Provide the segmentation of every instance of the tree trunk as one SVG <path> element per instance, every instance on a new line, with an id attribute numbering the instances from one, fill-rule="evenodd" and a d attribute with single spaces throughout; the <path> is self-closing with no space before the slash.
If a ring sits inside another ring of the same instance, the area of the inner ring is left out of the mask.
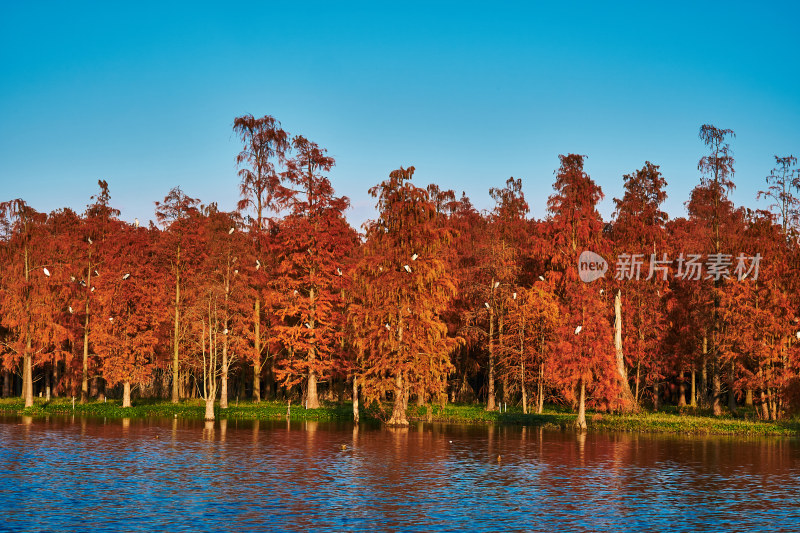
<path id="1" fill-rule="evenodd" d="M 637 402 L 631 391 L 628 379 L 627 371 L 625 365 L 622 341 L 622 322 L 621 299 L 621 291 L 617 290 L 615 296 L 614 303 L 615 317 L 614 328 L 615 332 L 614 341 L 617 371 L 621 386 L 622 406 L 624 411 L 637 411 Z"/>
<path id="2" fill-rule="evenodd" d="M 587 430 L 587 425 L 585 415 L 585 383 L 582 377 L 579 381 L 579 396 L 578 415 L 575 423 L 575 427 L 579 430 Z"/>
<path id="3" fill-rule="evenodd" d="M 691 375 L 691 395 L 690 402 L 691 407 L 697 407 L 697 401 L 696 378 L 696 372 L 695 368 L 692 368 Z"/>
<path id="4" fill-rule="evenodd" d="M 215 395 L 209 394 L 205 400 L 205 414 L 204 419 L 207 421 L 211 421 L 215 420 L 214 403 L 215 399 Z"/>
<path id="5" fill-rule="evenodd" d="M 320 407 L 317 388 L 317 378 L 316 371 L 312 368 L 315 362 L 316 356 L 315 346 L 312 345 L 308 352 L 309 370 L 307 390 L 307 408 L 312 409 L 316 409 Z M 316 325 L 315 316 L 315 291 L 313 286 L 309 292 L 310 307 L 312 314 L 309 324 L 313 330 Z M 313 267 L 310 273 L 313 280 L 315 273 Z"/>
<path id="6" fill-rule="evenodd" d="M 708 393 L 708 362 L 707 358 L 708 352 L 708 339 L 707 335 L 704 335 L 702 345 L 701 381 L 700 392 L 700 405 L 703 407 L 707 407 L 709 402 Z"/>
<path id="7" fill-rule="evenodd" d="M 731 362 L 730 371 L 730 375 L 728 395 L 728 404 L 729 410 L 731 414 L 735 414 L 737 409 L 734 387 L 735 373 L 735 363 Z"/>
<path id="8" fill-rule="evenodd" d="M 748 408 L 753 406 L 753 390 L 751 389 L 747 389 L 746 393 L 745 404 Z"/>
<path id="9" fill-rule="evenodd" d="M 657 381 L 653 386 L 653 397 L 654 411 L 658 411 L 659 407 L 660 400 L 660 396 L 659 385 Z"/>
<path id="10" fill-rule="evenodd" d="M 320 407 L 318 396 L 317 385 L 317 380 L 316 373 L 310 369 L 308 378 L 307 399 L 307 409 L 316 409 Z"/>
<path id="11" fill-rule="evenodd" d="M 681 371 L 679 375 L 678 393 L 678 397 L 677 402 L 678 407 L 686 407 L 686 391 L 685 376 L 685 372 Z"/>
<path id="12" fill-rule="evenodd" d="M 172 373 L 173 377 L 171 402 L 175 404 L 179 403 L 180 396 L 179 391 L 180 381 L 179 368 L 179 325 L 180 315 L 179 311 L 180 301 L 180 273 L 176 265 L 176 286 L 174 316 L 174 327 Z M 180 255 L 180 248 L 178 251 L 178 259 Z"/>
<path id="13" fill-rule="evenodd" d="M 521 380 L 520 385 L 521 389 L 522 401 L 523 414 L 527 414 L 528 410 L 527 409 L 527 396 L 525 382 L 525 370 L 524 359 L 521 363 Z"/>
<path id="14" fill-rule="evenodd" d="M 23 359 L 23 392 L 26 408 L 33 406 L 33 392 L 32 369 L 32 357 L 29 350 L 27 350 Z"/>
<path id="15" fill-rule="evenodd" d="M 130 381 L 123 381 L 123 390 L 122 407 L 124 408 L 131 407 L 131 388 Z"/>
<path id="16" fill-rule="evenodd" d="M 227 354 L 228 344 L 228 335 L 224 333 L 222 352 L 222 359 L 220 380 L 220 408 L 224 409 L 228 407 L 228 358 Z"/>
<path id="17" fill-rule="evenodd" d="M 406 390 L 402 374 L 398 374 L 396 378 L 395 390 L 393 406 L 393 412 L 387 424 L 389 426 L 408 426 L 409 424 L 406 415 L 406 403 L 405 392 Z"/>
<path id="18" fill-rule="evenodd" d="M 539 374 L 538 386 L 537 395 L 537 414 L 543 414 L 544 392 L 544 386 L 543 382 L 544 378 L 544 363 L 540 363 Z"/>
<path id="19" fill-rule="evenodd" d="M 722 413 L 722 409 L 720 401 L 721 393 L 721 381 L 716 364 L 712 364 L 712 408 L 714 416 L 720 416 Z"/>
<path id="20" fill-rule="evenodd" d="M 492 310 L 490 308 L 489 313 L 489 337 L 488 341 L 489 353 L 489 367 L 488 388 L 487 411 L 492 411 L 496 409 L 495 400 L 495 387 L 494 364 L 493 337 L 494 333 L 494 323 Z"/>
<path id="21" fill-rule="evenodd" d="M 255 301 L 254 312 L 255 349 L 253 364 L 254 373 L 253 388 L 253 401 L 256 403 L 260 403 L 261 399 L 260 382 L 261 360 L 260 325 L 260 299 L 257 297 Z"/>
<path id="22" fill-rule="evenodd" d="M 10 397 L 12 395 L 11 388 L 11 378 L 9 370 L 3 370 L 3 397 L 6 398 Z"/>
<path id="23" fill-rule="evenodd" d="M 357 378 L 354 374 L 353 379 L 353 389 L 352 393 L 353 411 L 353 417 L 354 423 L 359 423 L 359 400 L 358 383 Z"/>

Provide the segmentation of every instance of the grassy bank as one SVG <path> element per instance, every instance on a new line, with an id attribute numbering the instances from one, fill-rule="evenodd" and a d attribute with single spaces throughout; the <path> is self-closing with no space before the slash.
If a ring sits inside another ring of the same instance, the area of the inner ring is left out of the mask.
<path id="1" fill-rule="evenodd" d="M 742 411 L 738 417 L 724 416 L 716 418 L 697 411 L 668 408 L 664 411 L 621 415 L 594 413 L 587 413 L 588 430 L 710 435 L 775 436 L 800 436 L 800 418 L 776 422 L 753 421 L 753 411 Z M 135 402 L 133 407 L 123 409 L 118 401 L 94 402 L 82 405 L 76 402 L 74 408 L 70 399 L 55 399 L 49 402 L 37 399 L 33 407 L 25 409 L 21 398 L 0 399 L 0 412 L 36 416 L 72 414 L 83 416 L 115 418 L 130 417 L 134 418 L 155 417 L 202 419 L 204 415 L 204 403 L 199 400 L 188 400 L 176 405 L 165 401 L 142 400 Z M 429 414 L 426 407 L 409 407 L 408 416 L 411 421 L 463 424 L 508 424 L 567 429 L 573 426 L 576 414 L 550 406 L 543 414 L 523 414 L 519 408 L 511 408 L 506 412 L 486 412 L 481 405 L 448 405 L 443 408 L 433 406 Z M 216 408 L 217 418 L 252 420 L 286 419 L 288 405 L 283 402 L 265 401 L 258 404 L 250 402 L 231 403 L 228 409 Z M 329 403 L 322 408 L 305 410 L 302 406 L 293 405 L 289 412 L 292 420 L 352 420 L 352 408 L 350 403 L 339 404 Z M 361 420 L 379 420 L 377 408 L 361 409 Z"/>

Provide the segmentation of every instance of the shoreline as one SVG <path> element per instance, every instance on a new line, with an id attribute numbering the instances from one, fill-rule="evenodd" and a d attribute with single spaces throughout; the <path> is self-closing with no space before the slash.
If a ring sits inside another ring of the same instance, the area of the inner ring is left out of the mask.
<path id="1" fill-rule="evenodd" d="M 772 422 L 727 416 L 713 417 L 688 408 L 681 411 L 673 407 L 657 412 L 642 411 L 634 414 L 614 414 L 587 412 L 588 431 L 604 431 L 634 433 L 656 433 L 686 435 L 723 435 L 749 437 L 758 436 L 800 437 L 800 418 L 794 418 Z M 24 410 L 22 398 L 0 399 L 0 414 L 7 414 L 38 417 L 53 415 L 74 415 L 111 418 L 139 418 L 160 417 L 204 420 L 205 406 L 203 400 L 184 400 L 177 405 L 167 401 L 140 400 L 129 408 L 121 408 L 118 400 L 103 402 L 93 401 L 83 405 L 76 402 L 73 411 L 71 399 L 57 398 L 48 402 L 37 398 L 33 407 Z M 571 430 L 577 414 L 551 406 L 541 414 L 523 414 L 519 408 L 511 408 L 505 412 L 488 412 L 480 405 L 447 405 L 442 408 L 434 405 L 429 416 L 426 407 L 408 406 L 408 422 L 439 423 L 477 426 L 491 424 L 526 426 L 565 430 Z M 232 420 L 286 420 L 287 403 L 275 401 L 263 401 L 258 404 L 247 402 L 231 402 L 226 410 L 215 406 L 216 418 Z M 308 420 L 352 422 L 352 404 L 327 403 L 319 409 L 306 409 L 301 406 L 291 406 L 290 420 Z M 360 414 L 363 421 L 379 422 L 376 408 L 361 408 Z"/>

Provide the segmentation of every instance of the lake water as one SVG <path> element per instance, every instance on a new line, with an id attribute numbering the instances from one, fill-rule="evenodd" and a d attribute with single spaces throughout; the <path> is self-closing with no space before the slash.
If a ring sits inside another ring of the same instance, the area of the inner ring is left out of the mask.
<path id="1" fill-rule="evenodd" d="M 0 416 L 0 531 L 183 531 L 256 530 L 529 531 L 580 530 L 592 531 L 691 530 L 800 530 L 800 444 L 797 439 L 757 439 L 661 436 L 602 433 L 587 434 L 506 426 L 417 425 L 407 430 L 388 430 L 372 426 L 309 422 L 219 421 L 209 428 L 203 422 L 179 420 L 117 420 Z"/>

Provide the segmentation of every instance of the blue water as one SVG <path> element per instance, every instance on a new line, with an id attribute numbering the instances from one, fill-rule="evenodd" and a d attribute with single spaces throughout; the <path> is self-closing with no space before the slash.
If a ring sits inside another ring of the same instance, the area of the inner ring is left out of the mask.
<path id="1" fill-rule="evenodd" d="M 413 426 L 407 430 L 313 422 L 218 422 L 209 428 L 202 422 L 175 420 L 102 420 L 63 418 L 0 417 L 0 531 L 266 531 L 309 530 L 362 531 L 529 531 L 800 530 L 800 442 L 795 439 L 710 438 L 594 433 L 587 434 L 515 427 Z"/>

